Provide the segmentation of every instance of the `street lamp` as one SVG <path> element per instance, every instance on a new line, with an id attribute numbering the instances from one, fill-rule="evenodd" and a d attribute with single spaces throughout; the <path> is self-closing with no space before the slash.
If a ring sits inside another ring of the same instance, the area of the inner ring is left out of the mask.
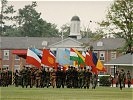
<path id="1" fill-rule="evenodd" d="M 86 31 L 87 33 L 87 39 L 88 37 L 89 32 L 87 31 L 89 31 L 90 23 L 92 23 L 92 21 L 90 20 Z"/>

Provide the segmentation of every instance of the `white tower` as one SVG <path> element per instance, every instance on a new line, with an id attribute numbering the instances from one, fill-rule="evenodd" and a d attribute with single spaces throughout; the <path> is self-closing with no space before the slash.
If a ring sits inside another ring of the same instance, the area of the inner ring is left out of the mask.
<path id="1" fill-rule="evenodd" d="M 69 37 L 79 39 L 81 39 L 80 28 L 80 20 L 78 16 L 73 16 L 71 20 L 70 33 Z"/>

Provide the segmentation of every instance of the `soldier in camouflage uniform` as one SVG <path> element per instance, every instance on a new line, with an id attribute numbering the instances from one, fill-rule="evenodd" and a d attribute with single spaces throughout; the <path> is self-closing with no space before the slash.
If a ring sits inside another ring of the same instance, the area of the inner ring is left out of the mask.
<path id="1" fill-rule="evenodd" d="M 94 73 L 92 75 L 92 89 L 95 89 L 97 85 L 98 75 Z"/>
<path id="2" fill-rule="evenodd" d="M 51 72 L 51 84 L 53 88 L 56 86 L 56 71 L 53 67 L 53 70 Z"/>
<path id="3" fill-rule="evenodd" d="M 87 88 L 89 89 L 91 81 L 92 75 L 91 71 L 90 70 L 89 68 L 87 71 L 86 69 L 85 76 L 85 83 L 84 88 L 88 87 Z"/>
<path id="4" fill-rule="evenodd" d="M 78 72 L 78 83 L 79 81 L 78 85 L 79 83 L 79 88 L 82 88 L 83 87 L 84 77 L 84 73 L 83 68 L 80 68 Z"/>
<path id="5" fill-rule="evenodd" d="M 36 88 L 39 88 L 40 87 L 41 77 L 42 72 L 41 69 L 37 69 L 35 73 L 35 80 Z"/>
<path id="6" fill-rule="evenodd" d="M 119 79 L 120 89 L 121 91 L 124 86 L 125 82 L 125 76 L 126 78 L 124 70 L 122 68 L 121 71 L 119 73 Z"/>
<path id="7" fill-rule="evenodd" d="M 15 87 L 18 87 L 19 83 L 19 75 L 20 77 L 18 70 L 16 70 L 14 75 L 15 79 L 15 83 L 14 81 L 15 85 Z"/>
<path id="8" fill-rule="evenodd" d="M 49 68 L 47 68 L 46 73 L 46 85 L 48 89 L 50 85 L 50 72 Z"/>
<path id="9" fill-rule="evenodd" d="M 23 89 L 25 85 L 26 87 L 26 67 L 24 65 L 23 68 L 20 72 L 21 78 L 21 85 Z"/>
<path id="10" fill-rule="evenodd" d="M 32 88 L 35 83 L 35 69 L 34 68 L 30 68 L 30 84 L 29 82 L 30 88 Z"/>
<path id="11" fill-rule="evenodd" d="M 70 76 L 71 72 L 70 66 L 68 66 L 68 70 L 66 72 L 66 84 L 67 88 L 70 88 L 71 82 Z"/>
<path id="12" fill-rule="evenodd" d="M 46 72 L 45 67 L 42 67 L 42 71 L 41 78 L 41 86 L 43 89 L 46 85 Z"/>

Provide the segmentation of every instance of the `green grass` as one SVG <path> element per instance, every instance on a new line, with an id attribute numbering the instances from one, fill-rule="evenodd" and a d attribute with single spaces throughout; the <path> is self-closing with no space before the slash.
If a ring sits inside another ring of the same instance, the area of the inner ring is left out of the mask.
<path id="1" fill-rule="evenodd" d="M 97 87 L 95 90 L 91 89 L 75 89 L 61 88 L 59 89 L 55 88 L 53 89 L 52 87 L 48 88 L 24 88 L 11 86 L 9 87 L 1 87 L 0 90 L 0 100 L 133 100 L 133 89 L 129 88 L 125 88 L 121 91 L 119 88 L 103 87 Z"/>

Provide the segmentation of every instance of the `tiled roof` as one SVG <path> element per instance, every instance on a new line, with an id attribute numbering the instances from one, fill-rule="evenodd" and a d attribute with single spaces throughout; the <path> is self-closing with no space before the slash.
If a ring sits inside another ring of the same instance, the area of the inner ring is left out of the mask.
<path id="1" fill-rule="evenodd" d="M 43 41 L 47 41 L 48 46 L 49 45 L 62 40 L 60 39 L 62 38 L 52 37 L 53 38 L 49 37 L 45 38 L 46 37 L 1 37 L 1 48 L 4 49 L 27 49 L 27 48 L 32 46 L 37 48 L 42 49 L 44 46 L 42 44 Z"/>
<path id="2" fill-rule="evenodd" d="M 114 65 L 127 66 L 133 66 L 133 54 L 129 53 L 124 55 L 123 55 L 119 57 L 116 59 L 110 61 L 104 64 L 105 65 Z"/>

